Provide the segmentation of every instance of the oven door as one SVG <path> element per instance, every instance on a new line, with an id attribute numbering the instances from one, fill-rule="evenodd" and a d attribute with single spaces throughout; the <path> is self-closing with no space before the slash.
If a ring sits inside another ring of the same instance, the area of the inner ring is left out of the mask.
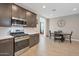
<path id="1" fill-rule="evenodd" d="M 23 40 L 15 43 L 15 52 L 16 52 L 20 50 L 29 46 L 29 39 L 25 39 L 27 40 Z"/>
<path id="2" fill-rule="evenodd" d="M 29 48 L 29 39 L 24 39 L 26 40 L 20 40 L 15 42 L 15 55 L 20 55 L 21 54 Z"/>

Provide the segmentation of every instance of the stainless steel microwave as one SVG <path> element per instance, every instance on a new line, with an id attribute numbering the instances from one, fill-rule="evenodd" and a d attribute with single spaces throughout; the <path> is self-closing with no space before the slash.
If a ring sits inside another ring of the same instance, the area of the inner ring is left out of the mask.
<path id="1" fill-rule="evenodd" d="M 12 26 L 27 26 L 27 21 L 26 21 L 23 19 L 16 18 L 12 18 L 11 21 Z"/>

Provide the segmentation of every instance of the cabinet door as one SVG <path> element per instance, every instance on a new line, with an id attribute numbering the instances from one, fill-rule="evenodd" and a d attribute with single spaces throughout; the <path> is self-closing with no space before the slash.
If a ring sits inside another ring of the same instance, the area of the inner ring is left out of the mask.
<path id="1" fill-rule="evenodd" d="M 36 27 L 36 14 L 31 13 L 33 12 L 26 11 L 26 15 L 27 27 Z"/>
<path id="2" fill-rule="evenodd" d="M 32 18 L 31 16 L 32 20 L 31 18 L 32 22 L 31 25 L 32 27 L 36 27 L 37 22 L 36 18 L 36 14 L 32 14 Z"/>
<path id="3" fill-rule="evenodd" d="M 13 39 L 3 39 L 5 40 L 0 40 L 0 56 L 13 56 Z"/>
<path id="4" fill-rule="evenodd" d="M 18 6 L 14 4 L 12 4 L 12 17 L 20 18 L 21 19 L 25 19 L 25 12 L 26 12 L 24 8 L 23 10 L 23 8 Z"/>
<path id="5" fill-rule="evenodd" d="M 5 3 L 0 3 L 0 26 L 5 26 L 3 27 L 7 26 L 11 26 L 11 4 Z"/>
<path id="6" fill-rule="evenodd" d="M 10 18 L 11 16 L 11 5 L 7 3 L 0 3 L 0 18 Z"/>
<path id="7" fill-rule="evenodd" d="M 39 34 L 35 34 L 35 44 L 39 43 Z"/>
<path id="8" fill-rule="evenodd" d="M 32 16 L 31 12 L 27 11 L 26 10 L 26 15 L 27 27 L 31 27 L 31 14 Z"/>
<path id="9" fill-rule="evenodd" d="M 30 47 L 34 46 L 35 45 L 39 42 L 39 34 L 34 34 L 29 36 L 31 37 L 30 41 Z"/>
<path id="10" fill-rule="evenodd" d="M 31 39 L 30 37 L 30 45 L 29 43 L 30 47 L 31 47 L 35 45 L 35 35 L 30 35 Z"/>
<path id="11" fill-rule="evenodd" d="M 20 18 L 19 17 L 19 7 L 17 5 L 13 4 L 12 5 L 12 17 Z"/>
<path id="12" fill-rule="evenodd" d="M 25 19 L 25 11 L 26 13 L 25 9 L 24 9 L 20 7 L 19 6 L 19 11 L 18 9 L 19 14 L 19 18 L 24 19 Z"/>

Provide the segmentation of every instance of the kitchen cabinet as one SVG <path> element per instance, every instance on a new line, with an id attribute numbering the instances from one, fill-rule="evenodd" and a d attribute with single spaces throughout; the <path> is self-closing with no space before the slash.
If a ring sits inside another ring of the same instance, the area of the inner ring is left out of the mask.
<path id="1" fill-rule="evenodd" d="M 11 4 L 9 3 L 0 3 L 0 26 L 7 27 L 11 26 Z"/>
<path id="2" fill-rule="evenodd" d="M 26 10 L 23 8 L 19 7 L 19 11 L 18 9 L 19 14 L 19 18 L 24 19 L 25 19 L 25 14 Z"/>
<path id="3" fill-rule="evenodd" d="M 37 15 L 29 11 L 26 11 L 26 15 L 27 27 L 36 27 L 37 22 L 36 17 Z"/>
<path id="4" fill-rule="evenodd" d="M 15 19 L 16 22 L 17 19 L 21 21 L 22 20 L 23 22 L 22 22 L 24 25 L 27 25 L 27 27 L 36 27 L 37 24 L 37 20 L 36 17 L 38 16 L 34 13 L 32 12 L 23 8 L 15 4 L 12 4 L 12 3 L 0 3 L 0 26 L 2 26 L 2 27 L 10 27 L 12 25 L 12 22 Z M 13 18 L 11 19 L 11 18 Z M 13 20 L 12 19 L 13 19 Z"/>
<path id="5" fill-rule="evenodd" d="M 25 14 L 26 10 L 23 8 L 14 4 L 12 4 L 12 17 L 14 17 L 20 19 L 25 19 Z"/>
<path id="6" fill-rule="evenodd" d="M 25 20 L 26 17 L 25 16 L 26 12 L 25 14 L 26 10 L 25 9 L 21 7 L 14 4 L 12 4 L 12 23 L 11 21 L 12 25 L 16 25 L 17 26 L 16 24 L 24 26 L 28 25 L 27 24 L 27 22 Z"/>
<path id="7" fill-rule="evenodd" d="M 33 14 L 32 17 L 31 21 L 33 22 L 31 23 L 32 25 L 30 26 L 35 27 L 36 27 L 37 23 L 36 14 Z"/>
<path id="8" fill-rule="evenodd" d="M 12 17 L 20 18 L 19 17 L 19 10 L 18 12 L 19 8 L 17 5 L 13 4 L 12 5 Z"/>
<path id="9" fill-rule="evenodd" d="M 39 34 L 35 34 L 35 40 L 36 38 L 35 42 L 36 44 L 39 43 Z"/>
<path id="10" fill-rule="evenodd" d="M 14 52 L 13 48 L 14 50 L 13 45 L 13 38 L 8 39 L 0 40 L 0 56 L 13 56 L 14 54 Z"/>
<path id="11" fill-rule="evenodd" d="M 39 34 L 33 34 L 31 35 L 30 36 L 30 41 L 29 46 L 31 47 L 39 43 Z"/>

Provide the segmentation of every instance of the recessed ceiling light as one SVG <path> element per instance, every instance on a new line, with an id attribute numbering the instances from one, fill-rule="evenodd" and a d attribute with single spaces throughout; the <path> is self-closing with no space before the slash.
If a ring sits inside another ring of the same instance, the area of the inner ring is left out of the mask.
<path id="1" fill-rule="evenodd" d="M 73 11 L 76 11 L 77 9 L 78 8 L 73 8 Z"/>
<path id="2" fill-rule="evenodd" d="M 45 4 L 44 6 L 43 4 L 42 8 L 46 8 Z"/>

